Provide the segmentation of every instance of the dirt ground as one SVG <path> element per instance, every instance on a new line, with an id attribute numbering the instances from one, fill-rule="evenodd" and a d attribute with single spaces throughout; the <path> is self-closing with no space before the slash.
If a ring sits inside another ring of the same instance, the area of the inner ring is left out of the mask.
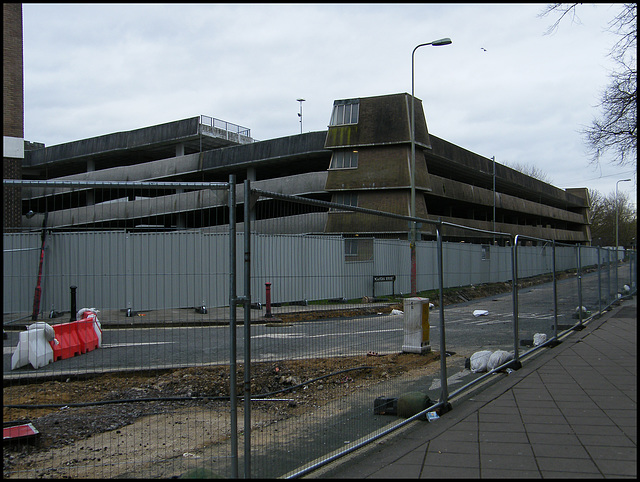
<path id="1" fill-rule="evenodd" d="M 78 447 L 104 447 L 105 453 L 90 453 L 88 459 L 119 467 L 127 467 L 133 456 L 140 460 L 154 451 L 162 451 L 162 458 L 167 458 L 166 438 L 166 427 L 178 424 L 194 424 L 201 429 L 204 424 L 218 436 L 207 440 L 207 444 L 228 441 L 230 434 L 228 393 L 229 385 L 229 368 L 221 366 L 181 369 L 154 374 L 108 374 L 85 380 L 53 381 L 4 388 L 4 404 L 71 404 L 115 400 L 132 402 L 68 408 L 3 408 L 4 421 L 30 419 L 40 433 L 38 440 L 28 445 L 3 445 L 5 478 L 11 478 L 19 471 L 27 469 L 36 472 L 38 477 L 100 477 L 102 473 L 93 473 L 77 460 Z M 412 370 L 421 369 L 439 359 L 438 353 L 418 354 L 400 353 L 396 354 L 299 360 L 252 364 L 251 394 L 253 398 L 285 399 L 286 403 L 264 401 L 252 415 L 259 427 L 276 421 L 300 416 L 357 390 L 361 390 Z M 173 457 L 181 456 L 194 448 L 187 441 L 173 440 Z M 116 446 L 137 447 L 132 441 L 137 438 L 146 442 L 138 450 L 110 453 Z M 160 399 L 165 397 L 183 397 L 182 401 L 158 400 L 147 402 L 132 401 L 147 398 Z M 240 364 L 237 379 L 240 397 L 243 384 L 243 370 Z M 70 465 L 77 465 L 72 473 L 64 470 Z M 97 435 L 103 436 L 99 444 L 94 440 Z M 153 432 L 163 432 L 164 436 L 155 436 Z M 136 425 L 143 418 L 144 424 Z"/>
<path id="2" fill-rule="evenodd" d="M 229 366 L 179 369 L 140 374 L 106 374 L 90 378 L 7 386 L 3 388 L 3 421 L 31 421 L 41 434 L 31 444 L 3 445 L 3 474 L 5 478 L 24 477 L 24 470 L 29 470 L 28 477 L 104 477 L 103 472 L 92 473 L 91 466 L 128 467 L 133 460 L 166 458 L 167 451 L 175 457 L 185 457 L 193 447 L 179 437 L 166 439 L 166 426 L 185 424 L 217 434 L 208 438 L 207 444 L 228 442 L 230 437 L 229 406 Z M 263 402 L 252 417 L 259 428 L 280 420 L 303 416 L 358 390 L 366 390 L 374 385 L 412 371 L 422 370 L 431 365 L 436 369 L 439 353 L 433 352 L 425 355 L 403 353 L 380 355 L 373 353 L 363 356 L 269 362 L 252 364 L 251 395 L 255 398 L 283 398 L 288 401 Z M 447 291 L 445 305 L 458 303 L 511 291 L 511 283 L 498 283 Z M 120 402 L 81 407 L 9 408 L 6 405 L 73 404 L 116 400 Z M 238 395 L 243 396 L 243 368 L 239 364 L 237 378 Z M 152 464 L 156 470 L 148 476 L 177 476 L 159 470 L 159 464 Z M 549 281 L 542 277 L 520 283 L 534 284 Z M 135 433 L 142 442 L 133 451 Z M 162 451 L 163 456 L 154 458 L 153 451 Z M 87 456 L 78 461 L 77 453 L 83 453 Z M 166 400 L 165 397 L 181 397 L 181 400 Z M 121 477 L 127 474 L 113 472 L 112 476 Z M 155 399 L 147 402 L 134 401 L 141 399 Z M 165 436 L 159 436 L 153 432 L 162 432 Z M 102 447 L 98 454 L 95 447 Z M 297 321 L 293 318 L 282 321 Z"/>

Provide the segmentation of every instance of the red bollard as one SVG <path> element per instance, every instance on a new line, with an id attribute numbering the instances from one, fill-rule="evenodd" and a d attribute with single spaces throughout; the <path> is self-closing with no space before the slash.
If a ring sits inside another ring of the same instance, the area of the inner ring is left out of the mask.
<path id="1" fill-rule="evenodd" d="M 271 310 L 271 283 L 265 283 L 266 289 L 266 309 L 265 318 L 269 318 L 272 317 Z"/>

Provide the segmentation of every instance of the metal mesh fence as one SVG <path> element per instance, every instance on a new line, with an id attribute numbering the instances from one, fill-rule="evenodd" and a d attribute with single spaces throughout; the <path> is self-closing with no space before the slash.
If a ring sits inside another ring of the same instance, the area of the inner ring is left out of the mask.
<path id="1" fill-rule="evenodd" d="M 47 183 L 43 186 L 27 183 L 22 187 L 24 196 L 32 199 L 23 209 L 36 215 L 25 218 L 25 228 L 4 234 L 3 313 L 4 317 L 3 392 L 5 426 L 31 422 L 39 434 L 4 442 L 4 475 L 8 477 L 57 477 L 92 478 L 115 477 L 172 477 L 203 469 L 204 459 L 221 476 L 231 477 L 231 427 L 230 412 L 229 291 L 230 281 L 227 185 L 109 183 L 88 185 Z M 198 211 L 186 205 L 180 210 L 177 192 L 198 194 Z M 98 321 L 81 321 L 84 307 L 96 312 Z M 46 324 L 55 330 L 51 344 L 46 330 L 32 329 Z M 224 235 L 213 228 L 226 223 Z M 37 302 L 33 293 L 37 284 L 40 292 Z"/>
<path id="2" fill-rule="evenodd" d="M 635 292 L 635 252 L 619 264 L 610 250 L 489 232 L 446 223 L 422 220 L 423 239 L 416 243 L 415 296 L 408 234 L 411 218 L 252 189 L 248 182 L 237 188 L 232 177 L 228 183 L 98 183 L 22 182 L 25 203 L 25 227 L 4 232 L 4 424 L 32 424 L 40 434 L 6 443 L 4 477 L 261 477 L 297 477 L 415 420 L 436 417 L 451 408 L 451 401 L 481 380 L 518 368 L 520 359 L 607 308 L 626 288 Z M 483 367 L 477 364 L 481 354 L 502 354 Z M 66 333 L 75 323 L 79 334 L 74 339 Z M 54 328 L 54 341 L 45 325 Z M 459 242 L 462 236 L 478 242 Z"/>

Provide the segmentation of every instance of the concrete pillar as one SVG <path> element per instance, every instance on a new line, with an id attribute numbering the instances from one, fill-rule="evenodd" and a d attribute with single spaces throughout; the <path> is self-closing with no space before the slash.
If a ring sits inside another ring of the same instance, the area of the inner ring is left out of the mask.
<path id="1" fill-rule="evenodd" d="M 95 196 L 94 198 L 95 191 L 91 190 L 87 191 L 86 202 L 87 205 L 94 205 L 95 203 Z M 95 161 L 93 158 L 89 158 L 86 163 L 86 171 L 89 172 L 94 172 L 95 170 Z"/>

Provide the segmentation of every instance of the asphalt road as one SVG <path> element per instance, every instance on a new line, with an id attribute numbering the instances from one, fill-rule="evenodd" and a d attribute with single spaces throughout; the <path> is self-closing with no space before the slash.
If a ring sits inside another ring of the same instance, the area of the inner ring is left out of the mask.
<path id="1" fill-rule="evenodd" d="M 11 356 L 18 342 L 18 331 L 10 331 L 3 345 L 3 377 L 67 375 L 150 368 L 172 368 L 197 365 L 228 364 L 230 357 L 230 333 L 228 325 L 204 326 L 185 326 L 185 322 L 176 326 L 169 322 L 160 327 L 146 327 L 137 325 L 135 318 L 126 329 L 104 328 L 101 348 L 69 359 L 60 360 L 35 370 L 30 365 L 11 371 Z M 402 314 L 377 315 L 316 321 L 303 321 L 290 324 L 251 324 L 251 349 L 253 362 L 283 359 L 324 357 L 365 354 L 371 351 L 379 353 L 396 353 L 402 351 L 404 336 L 404 318 Z M 517 345 L 520 351 L 529 349 L 514 342 L 513 314 L 513 297 L 510 293 L 444 307 L 446 350 L 467 358 L 480 349 L 513 351 Z M 518 290 L 518 338 L 531 341 L 535 333 L 545 333 L 549 339 L 554 335 L 553 288 L 551 283 Z M 578 322 L 576 316 L 578 279 L 574 277 L 557 282 L 558 324 L 561 330 Z M 582 304 L 589 312 L 598 310 L 598 297 L 606 297 L 606 293 L 598 292 L 598 273 L 582 274 Z M 433 350 L 440 351 L 440 310 L 436 309 L 430 312 L 430 342 Z M 240 324 L 236 329 L 238 363 L 242 362 L 244 354 L 244 327 Z M 603 286 L 607 286 L 606 277 L 601 278 Z M 487 313 L 476 316 L 479 310 Z"/>

